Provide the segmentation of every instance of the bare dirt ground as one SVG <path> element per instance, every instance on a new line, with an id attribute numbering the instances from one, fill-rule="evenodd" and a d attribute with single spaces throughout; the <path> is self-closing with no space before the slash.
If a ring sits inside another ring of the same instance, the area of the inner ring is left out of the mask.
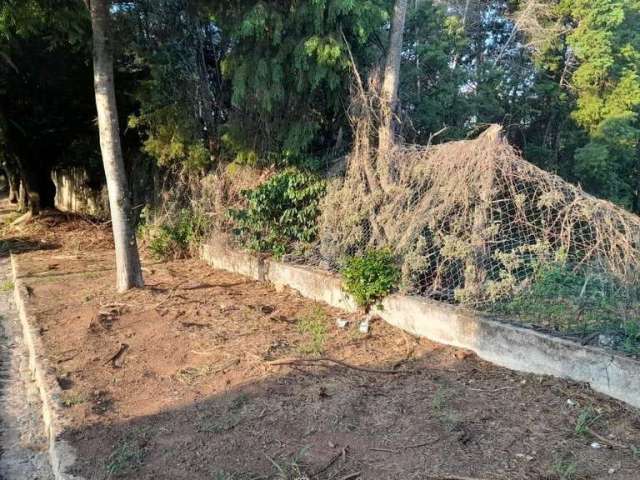
<path id="1" fill-rule="evenodd" d="M 417 339 L 378 321 L 367 335 L 359 333 L 355 317 L 305 299 L 291 291 L 278 292 L 267 285 L 213 269 L 196 260 L 156 261 L 144 258 L 146 287 L 123 295 L 114 293 L 113 255 L 109 227 L 58 214 L 4 232 L 4 247 L 22 251 L 18 257 L 37 317 L 37 324 L 62 389 L 70 426 L 64 435 L 80 452 L 75 473 L 92 480 L 105 478 L 194 480 L 285 479 L 450 479 L 454 480 L 569 479 L 640 479 L 640 412 L 591 391 L 588 387 L 552 378 L 522 374 L 493 366 L 464 351 Z M 278 361 L 297 358 L 329 357 L 374 371 L 360 370 L 322 361 L 279 365 Z M 335 326 L 337 317 L 352 320 L 345 330 Z"/>

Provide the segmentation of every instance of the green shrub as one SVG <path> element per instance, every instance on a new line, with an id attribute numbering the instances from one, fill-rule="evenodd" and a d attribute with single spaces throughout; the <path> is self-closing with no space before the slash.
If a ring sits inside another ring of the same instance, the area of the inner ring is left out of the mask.
<path id="1" fill-rule="evenodd" d="M 341 271 L 345 290 L 354 297 L 356 302 L 367 310 L 374 304 L 396 289 L 400 280 L 400 270 L 390 249 L 386 248 L 378 250 L 369 250 L 361 256 L 352 257 L 347 260 Z"/>
<path id="2" fill-rule="evenodd" d="M 244 209 L 231 209 L 228 213 L 234 223 L 234 233 L 249 250 L 272 253 L 278 257 L 286 253 L 294 242 L 311 242 L 317 237 L 317 218 L 319 214 L 319 202 L 325 191 L 325 182 L 314 175 L 289 167 L 255 189 L 242 192 L 249 205 Z"/>
<path id="3" fill-rule="evenodd" d="M 142 225 L 142 236 L 147 241 L 147 245 L 152 254 L 158 258 L 179 258 L 187 255 L 191 246 L 200 241 L 207 231 L 209 220 L 202 214 L 196 213 L 189 209 L 182 209 L 176 215 L 168 217 L 167 221 L 158 224 L 148 223 Z"/>

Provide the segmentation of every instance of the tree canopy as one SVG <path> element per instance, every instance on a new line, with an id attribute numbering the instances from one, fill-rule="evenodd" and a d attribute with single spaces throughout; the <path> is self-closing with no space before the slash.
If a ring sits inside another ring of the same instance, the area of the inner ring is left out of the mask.
<path id="1" fill-rule="evenodd" d="M 138 0 L 114 2 L 111 11 L 115 33 L 116 84 L 127 164 L 145 158 L 162 168 L 202 173 L 228 163 L 258 166 L 298 165 L 318 170 L 350 149 L 352 97 L 356 74 L 367 83 L 375 80 L 383 64 L 394 1 L 386 0 L 251 1 L 247 0 Z M 409 3 L 402 52 L 398 114 L 405 140 L 422 144 L 472 137 L 485 123 L 503 123 L 510 138 L 528 160 L 636 212 L 640 212 L 640 28 L 640 3 L 636 0 L 451 0 L 444 2 L 421 0 Z M 82 164 L 99 171 L 95 109 L 91 96 L 90 27 L 83 1 L 29 0 L 3 0 L 0 4 L 0 139 L 4 164 L 20 167 L 25 178 L 64 164 Z"/>

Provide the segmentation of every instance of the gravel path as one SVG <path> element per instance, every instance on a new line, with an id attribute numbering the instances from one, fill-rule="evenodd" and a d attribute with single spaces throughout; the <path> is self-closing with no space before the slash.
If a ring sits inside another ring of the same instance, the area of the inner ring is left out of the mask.
<path id="1" fill-rule="evenodd" d="M 51 480 L 53 476 L 48 462 L 47 445 L 41 415 L 41 406 L 36 387 L 30 376 L 28 362 L 13 298 L 13 285 L 11 281 L 11 267 L 9 257 L 0 257 L 0 480 Z"/>

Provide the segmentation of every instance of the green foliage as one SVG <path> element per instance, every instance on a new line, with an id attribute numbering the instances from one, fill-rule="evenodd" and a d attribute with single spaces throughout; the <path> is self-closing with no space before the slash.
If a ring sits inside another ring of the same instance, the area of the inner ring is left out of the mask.
<path id="1" fill-rule="evenodd" d="M 185 166 L 187 170 L 196 171 L 205 169 L 210 163 L 210 153 L 204 145 L 202 139 L 195 138 L 193 133 L 197 128 L 192 120 L 181 115 L 180 111 L 175 107 L 169 107 L 149 113 L 130 116 L 128 124 L 130 128 L 142 129 L 145 133 L 145 137 L 142 143 L 142 150 L 156 160 L 159 166 L 168 167 L 176 164 Z"/>
<path id="2" fill-rule="evenodd" d="M 638 212 L 640 205 L 637 189 L 640 173 L 638 169 L 640 136 L 640 124 L 638 117 L 640 106 L 640 17 L 640 3 L 636 0 L 562 0 L 559 10 L 577 25 L 568 36 L 568 42 L 580 64 L 573 74 L 572 83 L 577 95 L 577 107 L 572 114 L 577 123 L 589 132 L 591 141 L 576 153 L 576 176 L 592 192 L 609 198 Z"/>
<path id="3" fill-rule="evenodd" d="M 373 52 L 368 48 L 388 19 L 387 6 L 385 0 L 328 0 L 308 2 L 239 2 L 234 9 L 221 2 L 208 2 L 223 31 L 229 35 L 233 48 L 220 64 L 224 79 L 230 82 L 231 90 L 229 122 L 225 125 L 226 145 L 233 148 L 232 154 L 246 158 L 246 152 L 256 152 L 258 160 L 270 164 L 274 158 L 291 165 L 321 150 L 333 147 L 339 127 L 349 128 L 344 108 L 348 101 L 351 68 L 345 37 L 357 61 L 368 64 Z"/>
<path id="4" fill-rule="evenodd" d="M 577 464 L 571 455 L 557 455 L 552 465 L 552 470 L 555 476 L 559 480 L 572 480 L 576 479 L 577 471 Z"/>
<path id="5" fill-rule="evenodd" d="M 154 256 L 161 259 L 170 258 L 178 258 L 186 256 L 189 252 L 190 247 L 196 245 L 204 236 L 208 228 L 209 222 L 206 216 L 190 209 L 181 209 L 176 214 L 165 216 L 161 222 L 147 222 L 145 218 L 148 214 L 143 211 L 143 222 L 139 228 L 143 238 L 147 242 L 147 246 Z"/>
<path id="6" fill-rule="evenodd" d="M 445 6 L 436 5 L 430 1 L 423 1 L 415 8 L 410 8 L 406 22 L 403 50 L 403 59 L 401 67 L 399 96 L 404 108 L 410 109 L 410 115 L 413 132 L 406 132 L 411 139 L 419 143 L 427 143 L 430 134 L 439 130 L 445 125 L 450 127 L 443 138 L 456 138 L 464 135 L 464 123 L 471 112 L 472 104 L 460 94 L 460 90 L 469 77 L 469 71 L 461 68 L 450 68 L 452 52 L 460 52 L 466 47 L 467 43 L 463 26 L 459 17 L 447 14 Z"/>
<path id="7" fill-rule="evenodd" d="M 562 260 L 539 264 L 536 268 L 531 286 L 518 293 L 509 301 L 493 306 L 496 312 L 516 316 L 522 320 L 565 334 L 585 336 L 595 333 L 602 333 L 612 338 L 610 346 L 630 353 L 640 353 L 640 293 L 632 288 L 620 285 L 613 279 L 603 274 L 588 273 L 586 269 L 572 266 Z"/>
<path id="8" fill-rule="evenodd" d="M 581 410 L 576 421 L 575 432 L 578 435 L 583 435 L 587 434 L 589 430 L 593 425 L 601 416 L 592 407 L 588 407 Z"/>
<path id="9" fill-rule="evenodd" d="M 308 342 L 300 347 L 300 353 L 318 355 L 324 351 L 324 346 L 328 331 L 326 323 L 327 321 L 327 314 L 321 309 L 317 307 L 309 311 L 302 315 L 297 324 L 299 332 L 308 337 Z"/>
<path id="10" fill-rule="evenodd" d="M 287 253 L 294 242 L 312 242 L 316 237 L 318 228 L 316 221 L 319 214 L 319 203 L 326 190 L 325 182 L 313 174 L 303 172 L 292 167 L 279 173 L 255 189 L 242 192 L 247 202 L 247 208 L 229 210 L 229 216 L 234 222 L 234 232 L 243 244 L 251 250 L 262 252 L 270 252 L 277 256 Z"/>
<path id="11" fill-rule="evenodd" d="M 385 248 L 378 250 L 368 250 L 361 256 L 352 257 L 347 259 L 344 266 L 341 270 L 345 290 L 354 297 L 357 304 L 368 310 L 373 305 L 381 300 L 398 287 L 401 276 L 400 270 L 390 249 Z"/>

